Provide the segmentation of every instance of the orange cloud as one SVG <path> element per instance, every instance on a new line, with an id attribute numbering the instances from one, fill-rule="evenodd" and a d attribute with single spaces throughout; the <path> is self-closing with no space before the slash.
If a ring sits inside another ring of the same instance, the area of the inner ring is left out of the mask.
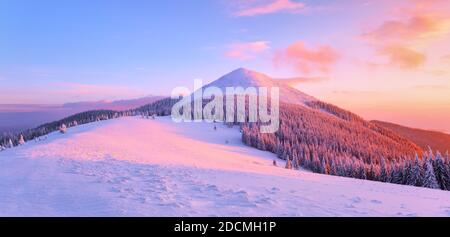
<path id="1" fill-rule="evenodd" d="M 232 1 L 238 9 L 235 11 L 233 15 L 238 17 L 253 16 L 268 14 L 279 12 L 285 12 L 294 13 L 298 12 L 305 7 L 304 3 L 293 1 L 295 0 L 245 0 L 243 1 L 239 1 L 236 5 L 236 1 Z"/>
<path id="2" fill-rule="evenodd" d="M 226 57 L 231 58 L 243 60 L 248 60 L 253 58 L 258 54 L 263 52 L 269 49 L 269 42 L 265 41 L 257 41 L 253 42 L 237 43 L 229 45 L 229 49 L 225 54 Z"/>
<path id="3" fill-rule="evenodd" d="M 442 61 L 445 63 L 449 63 L 450 65 L 450 54 L 446 54 L 448 55 L 444 55 L 442 58 Z"/>
<path id="4" fill-rule="evenodd" d="M 377 43 L 382 43 L 385 41 L 391 41 L 395 40 L 412 42 L 410 41 L 421 41 L 435 39 L 449 33 L 450 27 L 450 20 L 449 18 L 429 13 L 427 14 L 423 13 L 421 14 L 414 15 L 403 21 L 395 20 L 391 20 L 384 22 L 381 26 L 370 32 L 364 34 L 364 37 Z"/>
<path id="5" fill-rule="evenodd" d="M 279 51 L 275 56 L 274 61 L 276 65 L 286 64 L 293 65 L 297 71 L 307 74 L 317 71 L 325 73 L 329 73 L 331 65 L 335 63 L 340 57 L 338 53 L 331 47 L 326 45 L 318 46 L 316 49 L 312 48 L 308 48 L 303 41 L 298 41 L 293 44 L 288 46 L 285 50 Z"/>
<path id="6" fill-rule="evenodd" d="M 425 63 L 427 57 L 424 52 L 426 52 L 429 45 L 435 40 L 441 39 L 448 36 L 450 32 L 450 18 L 449 13 L 441 10 L 446 8 L 445 1 L 435 0 L 412 0 L 407 8 L 400 8 L 396 9 L 394 17 L 381 23 L 378 27 L 366 32 L 362 36 L 379 54 L 387 57 L 392 65 L 407 69 L 413 69 Z"/>
<path id="7" fill-rule="evenodd" d="M 400 45 L 389 45 L 379 50 L 379 54 L 387 56 L 390 60 L 390 63 L 403 68 L 415 68 L 421 65 L 425 62 L 426 58 L 427 57 L 423 54 L 407 48 Z"/>

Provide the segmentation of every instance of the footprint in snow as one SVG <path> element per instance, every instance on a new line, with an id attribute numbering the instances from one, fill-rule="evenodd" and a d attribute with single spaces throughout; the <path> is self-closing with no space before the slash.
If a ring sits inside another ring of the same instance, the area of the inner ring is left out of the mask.
<path id="1" fill-rule="evenodd" d="M 354 197 L 351 199 L 353 203 L 359 203 L 363 200 L 359 197 Z"/>
<path id="2" fill-rule="evenodd" d="M 217 186 L 215 185 L 208 185 L 207 188 L 208 191 L 219 191 Z"/>
<path id="3" fill-rule="evenodd" d="M 382 201 L 378 200 L 374 200 L 376 199 L 372 200 L 371 199 L 371 203 L 378 204 L 382 204 Z"/>

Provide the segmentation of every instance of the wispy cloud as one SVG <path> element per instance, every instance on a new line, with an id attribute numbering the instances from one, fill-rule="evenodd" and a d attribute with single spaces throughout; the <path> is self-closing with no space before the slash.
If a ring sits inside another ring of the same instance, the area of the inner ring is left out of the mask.
<path id="1" fill-rule="evenodd" d="M 433 13 L 419 13 L 419 12 L 412 15 L 406 16 L 406 19 L 400 20 L 388 20 L 372 31 L 364 33 L 363 36 L 368 39 L 377 43 L 378 42 L 393 41 L 422 42 L 439 38 L 448 33 L 450 29 L 450 18 Z"/>
<path id="2" fill-rule="evenodd" d="M 316 71 L 324 73 L 328 73 L 330 70 L 330 68 L 340 57 L 338 52 L 330 46 L 326 45 L 321 45 L 314 48 L 308 48 L 303 41 L 298 41 L 288 46 L 286 49 L 280 51 L 275 54 L 274 59 L 275 65 L 291 65 L 298 71 L 305 74 L 309 74 Z"/>
<path id="3" fill-rule="evenodd" d="M 294 0 L 234 0 L 226 2 L 231 7 L 233 12 L 232 15 L 238 17 L 246 17 L 262 15 L 275 13 L 279 12 L 292 13 L 297 13 L 301 10 L 305 8 L 305 4 Z"/>
<path id="4" fill-rule="evenodd" d="M 416 85 L 411 87 L 411 89 L 426 90 L 434 92 L 437 91 L 450 91 L 450 87 L 445 85 L 439 84 L 424 84 L 422 85 Z"/>
<path id="5" fill-rule="evenodd" d="M 225 56 L 229 58 L 232 58 L 242 60 L 247 60 L 252 59 L 257 55 L 269 49 L 269 42 L 267 41 L 255 41 L 253 42 L 235 43 L 228 46 L 228 50 L 225 52 Z"/>
<path id="6" fill-rule="evenodd" d="M 448 13 L 442 12 L 439 8 L 443 2 L 438 0 L 412 0 L 408 6 L 402 8 L 394 9 L 395 16 L 391 16 L 391 18 L 384 21 L 376 27 L 365 31 L 362 35 L 363 39 L 371 45 L 379 55 L 385 55 L 389 60 L 389 65 L 396 66 L 408 69 L 413 69 L 418 67 L 425 63 L 426 59 L 426 50 L 429 45 L 436 40 L 441 39 L 448 36 L 450 32 L 450 17 Z"/>
<path id="7" fill-rule="evenodd" d="M 316 83 L 326 81 L 330 79 L 327 77 L 295 77 L 293 78 L 279 78 L 275 79 L 277 82 L 286 84 L 287 85 L 294 87 L 301 84 L 308 83 Z"/>

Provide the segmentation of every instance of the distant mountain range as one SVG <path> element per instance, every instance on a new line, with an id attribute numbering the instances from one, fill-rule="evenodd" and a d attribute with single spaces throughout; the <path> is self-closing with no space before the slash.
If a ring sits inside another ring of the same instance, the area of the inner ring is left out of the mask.
<path id="1" fill-rule="evenodd" d="M 90 101 L 85 102 L 67 103 L 61 106 L 64 108 L 74 109 L 82 111 L 93 110 L 103 109 L 108 110 L 122 111 L 136 108 L 143 105 L 149 104 L 164 98 L 165 97 L 159 96 L 150 96 L 141 98 L 125 100 L 109 101 L 94 101 L 92 102 Z"/>
<path id="2" fill-rule="evenodd" d="M 60 105 L 21 104 L 0 104 L 0 133 L 8 131 L 9 132 L 19 131 L 38 126 L 44 123 L 51 122 L 78 113 L 91 110 L 114 110 L 119 111 L 132 109 L 141 106 L 152 103 L 163 98 L 160 96 L 148 96 L 146 97 L 128 100 L 106 101 L 91 101 L 71 103 Z"/>

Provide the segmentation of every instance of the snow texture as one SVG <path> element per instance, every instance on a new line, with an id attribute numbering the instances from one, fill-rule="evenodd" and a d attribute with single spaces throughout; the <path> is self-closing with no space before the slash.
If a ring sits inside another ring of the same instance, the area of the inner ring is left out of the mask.
<path id="1" fill-rule="evenodd" d="M 169 116 L 151 120 L 133 117 L 98 122 L 68 129 L 66 135 L 58 132 L 50 134 L 46 140 L 37 142 L 31 141 L 22 146 L 0 152 L 0 216 L 450 216 L 450 194 L 444 191 L 315 174 L 309 172 L 284 169 L 285 163 L 277 159 L 278 168 L 271 163 L 277 158 L 273 154 L 243 146 L 238 128 L 230 128 L 218 123 L 216 132 L 212 123 L 173 123 Z"/>

